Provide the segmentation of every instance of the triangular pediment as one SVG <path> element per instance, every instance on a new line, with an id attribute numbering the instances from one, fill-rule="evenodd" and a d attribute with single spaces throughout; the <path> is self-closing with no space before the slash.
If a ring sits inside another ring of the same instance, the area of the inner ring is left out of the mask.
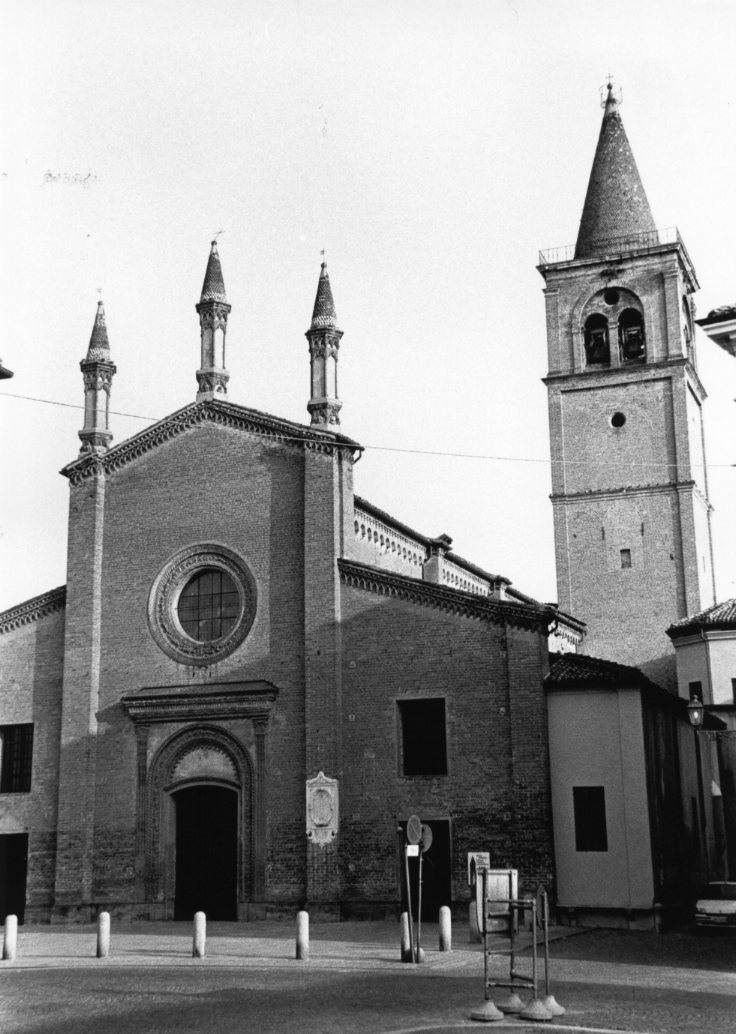
<path id="1" fill-rule="evenodd" d="M 98 471 L 113 472 L 194 428 L 209 423 L 239 431 L 244 434 L 273 440 L 294 448 L 316 448 L 329 451 L 336 448 L 345 448 L 351 451 L 361 451 L 362 447 L 355 441 L 341 434 L 321 431 L 229 402 L 216 400 L 206 400 L 193 403 L 175 412 L 102 454 L 91 454 L 82 456 L 62 469 L 61 473 L 76 484 Z"/>

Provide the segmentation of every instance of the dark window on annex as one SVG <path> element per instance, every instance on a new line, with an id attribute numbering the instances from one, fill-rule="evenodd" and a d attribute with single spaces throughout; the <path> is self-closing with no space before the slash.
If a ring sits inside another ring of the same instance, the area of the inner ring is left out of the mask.
<path id="1" fill-rule="evenodd" d="M 0 793 L 23 793 L 30 792 L 31 784 L 33 741 L 33 723 L 0 726 Z"/>
<path id="2" fill-rule="evenodd" d="M 401 746 L 401 772 L 407 776 L 432 775 L 447 775 L 447 764 L 445 702 L 444 698 L 427 698 L 425 699 L 398 701 L 400 724 Z"/>
<path id="3" fill-rule="evenodd" d="M 573 799 L 576 851 L 603 852 L 608 851 L 605 800 L 605 788 L 601 786 L 578 786 L 573 788 Z"/>
<path id="4" fill-rule="evenodd" d="M 221 638 L 233 628 L 238 618 L 240 610 L 240 599 L 238 591 L 233 581 L 227 573 L 218 569 L 208 569 L 197 574 L 188 583 L 180 596 L 177 610 L 182 629 L 193 639 L 199 642 L 211 642 Z"/>

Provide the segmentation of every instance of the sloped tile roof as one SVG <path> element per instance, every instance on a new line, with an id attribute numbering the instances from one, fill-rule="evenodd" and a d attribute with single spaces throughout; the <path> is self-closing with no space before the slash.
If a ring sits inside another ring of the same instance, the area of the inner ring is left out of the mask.
<path id="1" fill-rule="evenodd" d="M 715 605 L 698 614 L 684 618 L 670 626 L 666 633 L 673 639 L 683 637 L 701 630 L 736 630 L 736 597 Z"/>
<path id="2" fill-rule="evenodd" d="M 571 653 L 551 654 L 550 670 L 545 680 L 548 686 L 557 685 L 575 686 L 596 685 L 633 685 L 643 688 L 660 688 L 646 677 L 638 668 L 587 655 Z"/>

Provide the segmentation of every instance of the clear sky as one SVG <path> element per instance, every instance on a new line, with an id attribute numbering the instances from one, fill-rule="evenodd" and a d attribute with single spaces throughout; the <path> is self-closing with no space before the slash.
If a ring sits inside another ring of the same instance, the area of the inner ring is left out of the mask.
<path id="1" fill-rule="evenodd" d="M 699 275 L 698 315 L 736 300 L 736 127 L 735 108 L 736 2 L 713 0 L 521 0 L 258 2 L 223 0 L 1 0 L 2 24 L 2 361 L 16 376 L 0 384 L 3 479 L 0 512 L 0 608 L 64 584 L 68 482 L 57 472 L 78 455 L 83 391 L 79 362 L 85 355 L 101 288 L 115 363 L 111 425 L 115 444 L 195 399 L 200 333 L 196 311 L 211 238 L 217 233 L 231 313 L 228 334 L 229 400 L 308 423 L 309 370 L 306 338 L 324 248 L 342 331 L 339 369 L 343 431 L 367 446 L 356 472 L 356 492 L 426 535 L 450 534 L 455 551 L 543 600 L 556 600 L 550 492 L 543 281 L 536 269 L 539 249 L 574 243 L 600 124 L 599 89 L 611 72 L 623 89 L 622 115 L 658 227 L 678 225 Z M 736 362 L 699 333 L 701 375 L 709 394 L 707 428 L 719 598 L 736 595 Z"/>

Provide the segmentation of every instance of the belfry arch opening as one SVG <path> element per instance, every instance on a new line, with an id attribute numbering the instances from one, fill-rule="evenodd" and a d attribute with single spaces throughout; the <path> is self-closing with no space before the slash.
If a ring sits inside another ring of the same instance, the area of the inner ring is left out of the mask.
<path id="1" fill-rule="evenodd" d="M 173 793 L 176 831 L 175 836 L 175 892 L 174 919 L 190 921 L 196 911 L 203 911 L 210 920 L 237 921 L 238 792 L 229 787 L 206 784 L 185 787 Z"/>
<path id="2" fill-rule="evenodd" d="M 584 337 L 586 361 L 586 365 L 606 365 L 610 363 L 610 350 L 607 318 L 600 313 L 593 313 L 585 320 Z"/>
<path id="3" fill-rule="evenodd" d="M 621 362 L 629 362 L 644 361 L 646 352 L 645 345 L 643 315 L 637 310 L 629 307 L 622 310 L 618 319 L 618 327 Z"/>

